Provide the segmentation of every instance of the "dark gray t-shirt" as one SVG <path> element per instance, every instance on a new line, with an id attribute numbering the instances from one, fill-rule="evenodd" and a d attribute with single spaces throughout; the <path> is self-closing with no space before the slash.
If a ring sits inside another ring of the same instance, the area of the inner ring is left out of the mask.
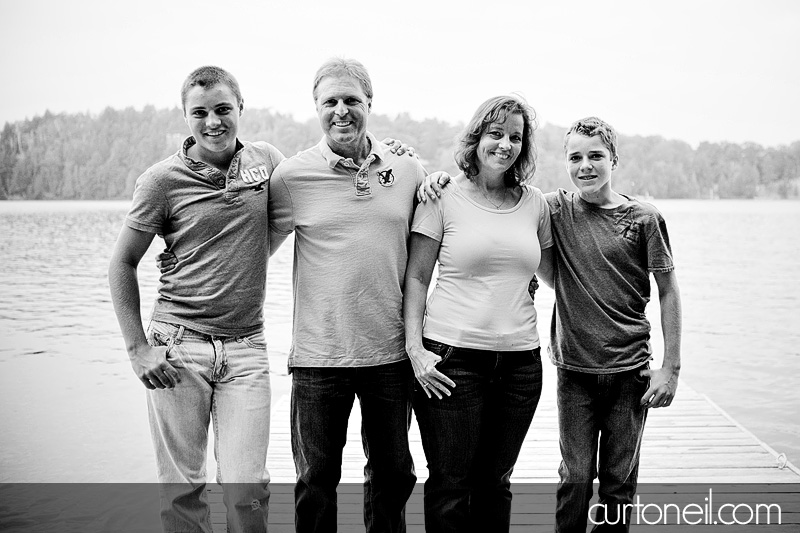
<path id="1" fill-rule="evenodd" d="M 571 370 L 600 374 L 619 372 L 639 367 L 650 359 L 650 325 L 645 315 L 645 308 L 650 298 L 650 272 L 667 272 L 674 269 L 665 220 L 654 206 L 626 196 L 628 201 L 616 208 L 602 209 L 582 200 L 578 194 L 561 189 L 546 196 L 550 209 L 555 252 L 554 279 L 556 298 L 551 326 L 550 358 L 556 366 Z"/>
<path id="2" fill-rule="evenodd" d="M 178 260 L 176 268 L 162 275 L 152 316 L 156 320 L 177 324 L 208 335 L 229 336 L 246 335 L 263 330 L 263 310 L 268 253 L 268 182 L 273 170 L 284 159 L 279 150 L 264 142 L 241 142 L 226 174 L 204 163 L 188 158 L 187 151 L 195 142 L 191 137 L 185 141 L 181 151 L 145 171 L 137 180 L 131 208 L 125 222 L 131 228 L 160 235 Z"/>

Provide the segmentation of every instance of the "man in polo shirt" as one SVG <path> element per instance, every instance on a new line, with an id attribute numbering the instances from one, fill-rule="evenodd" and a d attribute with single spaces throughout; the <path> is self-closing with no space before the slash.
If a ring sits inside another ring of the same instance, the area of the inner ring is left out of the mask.
<path id="1" fill-rule="evenodd" d="M 269 206 L 271 252 L 294 230 L 294 327 L 289 363 L 293 378 L 291 405 L 292 448 L 298 475 L 295 491 L 296 528 L 299 533 L 336 530 L 336 496 L 348 421 L 355 397 L 360 398 L 363 444 L 367 460 L 364 489 L 364 517 L 367 532 L 405 532 L 405 504 L 416 482 L 408 442 L 413 371 L 405 353 L 401 290 L 407 261 L 407 242 L 415 204 L 415 193 L 426 173 L 416 158 L 398 157 L 366 130 L 373 92 L 369 75 L 360 62 L 337 58 L 322 65 L 315 76 L 313 94 L 324 138 L 315 146 L 284 161 L 271 176 Z"/>
<path id="2" fill-rule="evenodd" d="M 267 181 L 283 155 L 270 144 L 238 141 L 238 121 L 244 105 L 239 86 L 231 74 L 217 67 L 202 67 L 189 74 L 182 88 L 183 114 L 191 132 L 179 152 L 146 170 L 137 180 L 132 204 L 113 251 L 108 274 L 111 294 L 133 369 L 145 387 L 162 499 L 161 519 L 165 531 L 212 531 L 205 494 L 207 441 L 210 418 L 214 418 L 217 480 L 223 484 L 229 531 L 250 533 L 267 531 L 268 474 L 265 467 L 270 428 L 270 377 L 263 326 L 266 268 L 268 256 Z M 136 267 L 157 233 L 177 258 L 162 278 L 147 334 L 142 327 Z"/>

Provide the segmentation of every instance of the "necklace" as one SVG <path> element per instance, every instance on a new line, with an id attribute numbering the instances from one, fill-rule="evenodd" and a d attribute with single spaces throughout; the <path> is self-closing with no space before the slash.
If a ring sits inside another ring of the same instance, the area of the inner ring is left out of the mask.
<path id="1" fill-rule="evenodd" d="M 501 201 L 499 204 L 495 204 L 484 192 L 479 186 L 478 189 L 486 200 L 496 209 L 500 209 L 501 207 L 505 202 L 506 201 L 507 187 L 503 186 L 503 196 Z"/>

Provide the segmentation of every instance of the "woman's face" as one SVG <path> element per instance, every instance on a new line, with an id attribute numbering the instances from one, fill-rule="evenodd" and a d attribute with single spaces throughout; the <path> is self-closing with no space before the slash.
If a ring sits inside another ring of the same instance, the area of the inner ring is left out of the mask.
<path id="1" fill-rule="evenodd" d="M 508 116 L 504 122 L 497 122 L 489 124 L 480 139 L 477 150 L 477 155 L 480 172 L 502 175 L 512 166 L 521 152 L 523 139 L 524 123 L 522 114 L 513 114 Z"/>

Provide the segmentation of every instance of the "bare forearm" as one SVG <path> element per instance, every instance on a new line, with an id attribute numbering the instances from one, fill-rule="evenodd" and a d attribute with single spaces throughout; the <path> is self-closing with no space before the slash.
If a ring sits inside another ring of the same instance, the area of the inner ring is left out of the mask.
<path id="1" fill-rule="evenodd" d="M 427 286 L 423 281 L 415 278 L 408 278 L 405 284 L 403 312 L 404 317 L 406 350 L 409 351 L 422 348 L 422 337 L 423 321 L 426 302 Z"/>
<path id="2" fill-rule="evenodd" d="M 671 369 L 676 373 L 680 372 L 681 362 L 681 352 L 682 316 L 680 295 L 677 285 L 673 285 L 670 290 L 660 294 L 661 322 L 664 340 L 664 354 L 663 367 Z"/>
<path id="3" fill-rule="evenodd" d="M 114 308 L 126 345 L 129 355 L 134 355 L 141 347 L 148 345 L 142 325 L 139 288 L 136 267 L 128 264 L 113 261 L 109 268 L 109 282 L 111 295 Z"/>
<path id="4" fill-rule="evenodd" d="M 543 281 L 547 285 L 552 289 L 554 286 L 554 246 L 552 246 L 542 250 L 540 263 L 536 273 L 537 277 Z"/>

